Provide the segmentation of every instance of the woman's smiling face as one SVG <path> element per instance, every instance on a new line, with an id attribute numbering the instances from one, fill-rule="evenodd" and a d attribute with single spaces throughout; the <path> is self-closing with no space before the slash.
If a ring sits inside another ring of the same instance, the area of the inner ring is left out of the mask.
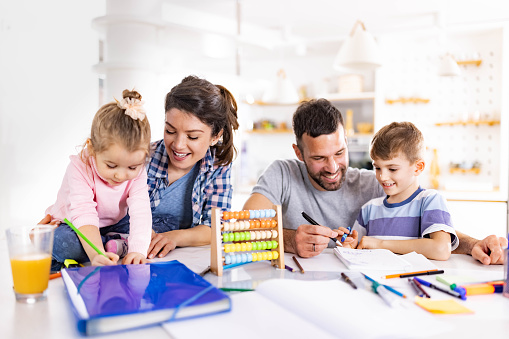
<path id="1" fill-rule="evenodd" d="M 212 136 L 212 131 L 211 127 L 205 124 L 193 114 L 174 108 L 166 112 L 166 116 L 164 138 L 165 147 L 169 157 L 169 167 L 179 171 L 189 172 L 196 163 L 204 158 L 208 148 L 218 140 L 220 136 Z"/>

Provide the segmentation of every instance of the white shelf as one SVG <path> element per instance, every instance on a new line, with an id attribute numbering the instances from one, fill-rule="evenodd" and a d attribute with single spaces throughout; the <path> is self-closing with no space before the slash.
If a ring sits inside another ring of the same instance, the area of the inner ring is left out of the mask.
<path id="1" fill-rule="evenodd" d="M 506 202 L 508 197 L 506 193 L 496 189 L 489 191 L 466 191 L 456 190 L 440 190 L 440 194 L 441 192 L 447 200 L 452 201 L 469 201 L 492 202 Z"/>
<path id="2" fill-rule="evenodd" d="M 373 92 L 361 92 L 359 93 L 332 93 L 324 94 L 318 97 L 320 97 L 324 98 L 330 101 L 347 101 L 368 100 L 374 100 L 375 98 L 375 93 Z"/>

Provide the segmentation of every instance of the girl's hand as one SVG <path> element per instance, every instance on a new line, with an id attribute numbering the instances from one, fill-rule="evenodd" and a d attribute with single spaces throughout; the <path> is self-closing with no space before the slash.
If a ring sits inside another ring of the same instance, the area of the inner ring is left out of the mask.
<path id="1" fill-rule="evenodd" d="M 149 246 L 148 254 L 147 258 L 150 259 L 154 258 L 156 255 L 161 258 L 167 255 L 168 253 L 176 248 L 176 243 L 171 236 L 171 232 L 167 232 L 165 233 L 161 233 L 153 235 L 151 242 Z"/>
<path id="2" fill-rule="evenodd" d="M 143 264 L 148 263 L 148 261 L 144 255 L 138 252 L 130 252 L 132 253 L 128 253 L 123 259 L 122 264 L 126 265 L 131 264 Z"/>
<path id="3" fill-rule="evenodd" d="M 101 266 L 116 265 L 120 257 L 116 254 L 111 252 L 106 252 L 105 254 L 108 258 L 102 255 L 98 254 L 93 257 L 91 261 L 91 265 L 94 266 Z"/>

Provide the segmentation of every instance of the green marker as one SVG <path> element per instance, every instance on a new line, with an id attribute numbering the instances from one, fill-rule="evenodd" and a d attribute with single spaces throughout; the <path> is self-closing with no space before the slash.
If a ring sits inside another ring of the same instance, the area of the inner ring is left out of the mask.
<path id="1" fill-rule="evenodd" d="M 439 276 L 438 277 L 437 275 L 436 280 L 444 284 L 449 286 L 451 290 L 456 290 L 454 289 L 458 286 L 457 285 L 453 283 L 454 284 L 452 284 L 443 278 Z"/>
<path id="2" fill-rule="evenodd" d="M 79 236 L 89 244 L 98 254 L 102 255 L 107 258 L 110 259 L 100 250 L 80 231 L 67 219 L 65 218 L 64 220 L 78 235 Z"/>

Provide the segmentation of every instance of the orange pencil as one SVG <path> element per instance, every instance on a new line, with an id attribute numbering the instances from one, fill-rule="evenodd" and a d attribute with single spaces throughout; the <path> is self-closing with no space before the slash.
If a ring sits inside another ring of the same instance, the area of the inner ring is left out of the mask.
<path id="1" fill-rule="evenodd" d="M 427 275 L 440 274 L 445 272 L 442 270 L 434 269 L 432 270 L 420 271 L 412 272 L 408 272 L 383 276 L 382 278 L 388 279 L 393 278 L 406 278 L 416 276 Z"/>
<path id="2" fill-rule="evenodd" d="M 61 277 L 61 272 L 56 273 L 50 274 L 49 278 L 50 280 Z"/>

